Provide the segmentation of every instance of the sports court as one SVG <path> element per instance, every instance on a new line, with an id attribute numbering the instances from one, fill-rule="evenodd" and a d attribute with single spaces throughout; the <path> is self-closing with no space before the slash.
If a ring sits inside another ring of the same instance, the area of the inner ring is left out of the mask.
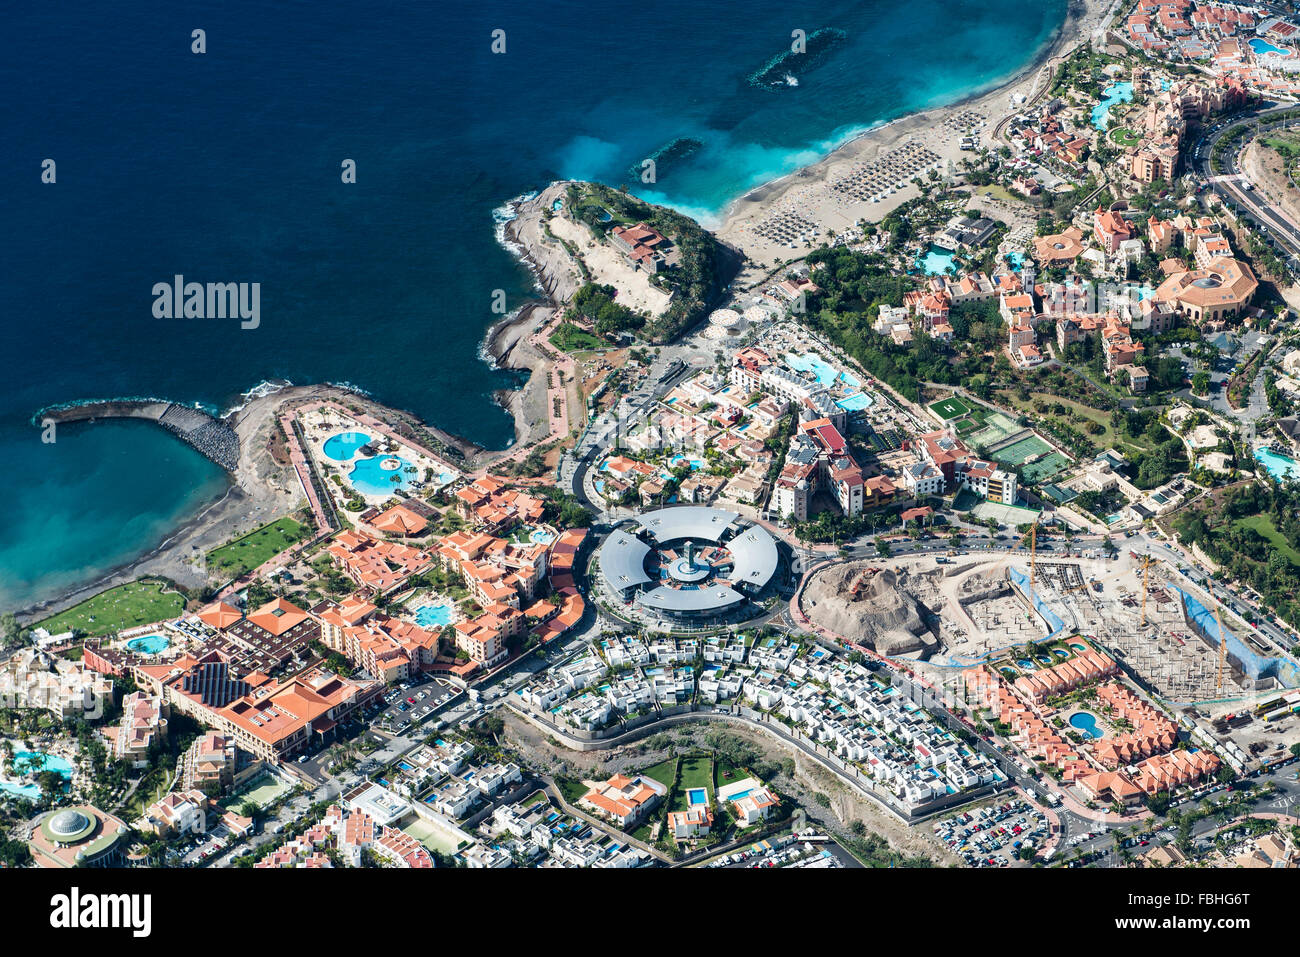
<path id="1" fill-rule="evenodd" d="M 1019 467 L 1029 460 L 1046 454 L 1052 451 L 1051 447 L 1043 440 L 1034 434 L 1021 439 L 991 453 L 993 458 L 999 462 L 1014 467 Z"/>
<path id="2" fill-rule="evenodd" d="M 1026 482 L 1037 483 L 1047 480 L 1059 474 L 1069 466 L 1070 460 L 1057 451 L 1050 454 L 1021 467 L 1021 475 Z"/>
<path id="3" fill-rule="evenodd" d="M 971 433 L 967 436 L 963 435 L 964 440 L 968 438 L 970 443 L 988 447 L 1004 440 L 1022 430 L 1022 426 L 1018 425 L 1015 420 L 1000 413 L 990 413 L 984 419 L 983 428 L 976 432 Z"/>
<path id="4" fill-rule="evenodd" d="M 245 803 L 251 803 L 260 808 L 265 808 L 290 789 L 290 785 L 269 773 L 258 776 L 224 803 L 223 807 L 238 809 Z"/>
<path id="5" fill-rule="evenodd" d="M 1011 506 L 987 501 L 983 501 L 971 510 L 978 520 L 982 521 L 995 520 L 1004 526 L 1012 527 L 1035 522 L 1039 515 L 1038 511 L 1017 506 Z"/>

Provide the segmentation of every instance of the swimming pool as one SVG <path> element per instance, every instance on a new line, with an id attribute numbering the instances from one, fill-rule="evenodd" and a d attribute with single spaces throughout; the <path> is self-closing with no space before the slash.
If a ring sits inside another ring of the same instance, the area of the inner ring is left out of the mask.
<path id="1" fill-rule="evenodd" d="M 15 751 L 14 756 L 14 768 L 18 775 L 35 775 L 45 771 L 50 771 L 59 775 L 65 784 L 71 780 L 74 771 L 72 763 L 60 756 L 38 751 Z M 39 784 L 34 782 L 0 781 L 0 791 L 31 800 L 39 799 L 42 793 Z"/>
<path id="2" fill-rule="evenodd" d="M 349 475 L 349 480 L 355 489 L 363 494 L 384 495 L 406 489 L 416 476 L 406 471 L 413 464 L 404 458 L 393 455 L 359 459 Z M 396 467 L 390 464 L 385 463 L 396 463 Z"/>
<path id="3" fill-rule="evenodd" d="M 813 353 L 808 353 L 802 356 L 791 353 L 784 357 L 785 363 L 792 369 L 803 372 L 812 372 L 816 377 L 818 384 L 825 387 L 831 387 L 839 376 L 837 370 Z"/>
<path id="4" fill-rule="evenodd" d="M 727 800 L 733 802 L 738 801 L 746 797 L 754 790 L 751 788 L 729 795 Z"/>
<path id="5" fill-rule="evenodd" d="M 39 773 L 45 771 L 51 771 L 57 773 L 66 780 L 70 780 L 73 774 L 74 768 L 71 762 L 61 756 L 39 751 L 16 751 L 14 755 L 14 767 L 20 773 Z"/>
<path id="6" fill-rule="evenodd" d="M 1247 42 L 1256 55 L 1276 55 L 1282 57 L 1288 57 L 1292 55 L 1291 50 L 1275 46 L 1261 38 L 1254 38 Z"/>
<path id="7" fill-rule="evenodd" d="M 1255 457 L 1276 480 L 1283 481 L 1287 476 L 1300 475 L 1300 464 L 1290 457 L 1278 454 L 1265 447 L 1261 447 L 1255 451 Z"/>
<path id="8" fill-rule="evenodd" d="M 700 459 L 687 459 L 687 457 L 679 453 L 670 458 L 669 463 L 670 468 L 675 469 L 685 462 L 689 462 L 690 467 L 692 471 L 698 471 L 704 468 L 706 463 Z"/>
<path id="9" fill-rule="evenodd" d="M 847 411 L 860 411 L 869 408 L 874 402 L 874 398 L 865 393 L 858 393 L 836 401 L 837 406 Z"/>
<path id="10" fill-rule="evenodd" d="M 441 628 L 451 623 L 454 609 L 451 605 L 444 604 L 440 605 L 425 605 L 416 611 L 414 617 L 416 624 L 423 628 L 427 629 L 436 627 Z"/>
<path id="11" fill-rule="evenodd" d="M 1088 712 L 1081 711 L 1076 713 L 1069 718 L 1069 724 L 1078 731 L 1087 739 L 1098 739 L 1104 735 L 1098 725 L 1096 717 Z"/>
<path id="12" fill-rule="evenodd" d="M 530 530 L 529 537 L 530 542 L 537 544 L 547 545 L 554 541 L 556 537 L 554 533 L 544 528 L 537 527 Z"/>
<path id="13" fill-rule="evenodd" d="M 703 788 L 692 788 L 687 790 L 687 798 L 690 806 L 704 805 L 708 803 L 707 796 L 707 790 Z"/>
<path id="14" fill-rule="evenodd" d="M 955 259 L 955 253 L 931 245 L 924 257 L 918 260 L 916 264 L 927 275 L 938 275 L 956 272 Z"/>
<path id="15" fill-rule="evenodd" d="M 1116 104 L 1131 102 L 1133 97 L 1133 83 L 1128 81 L 1114 83 L 1103 89 L 1102 94 L 1105 98 L 1091 110 L 1091 122 L 1095 129 L 1102 131 L 1106 130 L 1109 124 L 1111 108 Z"/>
<path id="16" fill-rule="evenodd" d="M 356 451 L 371 441 L 371 437 L 364 432 L 351 431 L 337 434 L 326 440 L 322 447 L 323 453 L 328 457 L 336 461 L 347 461 L 352 459 Z"/>
<path id="17" fill-rule="evenodd" d="M 126 644 L 128 650 L 144 655 L 156 655 L 166 650 L 170 645 L 170 640 L 162 635 L 154 635 L 142 636 L 130 639 Z"/>

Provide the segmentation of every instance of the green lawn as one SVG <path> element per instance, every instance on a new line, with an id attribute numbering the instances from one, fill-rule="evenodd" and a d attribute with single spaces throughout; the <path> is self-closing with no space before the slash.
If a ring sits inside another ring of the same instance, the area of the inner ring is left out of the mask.
<path id="1" fill-rule="evenodd" d="M 557 348 L 564 352 L 577 352 L 587 350 L 597 350 L 610 348 L 609 343 L 571 323 L 564 322 L 559 325 L 554 333 L 549 337 L 549 341 Z"/>
<path id="2" fill-rule="evenodd" d="M 236 578 L 258 567 L 305 537 L 310 529 L 288 515 L 230 542 L 208 553 L 207 560 L 210 573 L 224 577 Z"/>
<path id="3" fill-rule="evenodd" d="M 651 767 L 644 769 L 640 773 L 657 781 L 671 788 L 675 780 L 677 760 L 676 758 L 670 758 Z"/>
<path id="4" fill-rule="evenodd" d="M 1127 127 L 1118 127 L 1108 134 L 1110 140 L 1117 145 L 1123 148 L 1127 148 L 1136 145 L 1140 142 L 1140 137 L 1135 131 Z"/>
<path id="5" fill-rule="evenodd" d="M 714 792 L 713 775 L 713 763 L 709 755 L 696 755 L 682 758 L 672 810 L 687 810 L 689 804 L 687 795 L 689 790 L 697 788 L 705 788 L 711 800 Z"/>
<path id="6" fill-rule="evenodd" d="M 112 588 L 38 623 L 53 635 L 75 629 L 92 636 L 98 636 L 136 626 L 178 617 L 184 609 L 185 598 L 174 592 L 163 593 L 163 584 L 156 581 L 140 580 Z"/>
<path id="7" fill-rule="evenodd" d="M 1290 561 L 1294 565 L 1300 568 L 1300 553 L 1295 550 L 1273 524 L 1268 515 L 1254 515 L 1248 517 L 1234 520 L 1233 524 L 1239 526 L 1252 529 L 1258 533 Z"/>

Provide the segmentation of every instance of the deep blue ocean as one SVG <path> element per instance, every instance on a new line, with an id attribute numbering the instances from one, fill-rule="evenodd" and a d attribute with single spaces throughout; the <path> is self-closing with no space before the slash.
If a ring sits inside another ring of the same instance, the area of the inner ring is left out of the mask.
<path id="1" fill-rule="evenodd" d="M 67 427 L 45 445 L 30 417 L 49 403 L 119 396 L 155 396 L 225 410 L 265 380 L 347 383 L 493 449 L 512 441 L 513 425 L 492 394 L 519 381 L 486 365 L 479 354 L 495 289 L 505 289 L 511 309 L 528 299 L 532 280 L 497 240 L 494 208 L 559 176 L 632 183 L 626 169 L 679 136 L 703 144 L 690 159 L 662 170 L 649 197 L 710 220 L 746 189 L 814 160 L 859 130 L 987 87 L 1030 61 L 1064 20 L 1066 0 L 861 0 L 850 2 L 661 0 L 645 11 L 599 0 L 354 4 L 225 0 L 220 3 L 32 4 L 9 8 L 0 41 L 0 84 L 7 96 L 0 122 L 0 260 L 4 281 L 5 382 L 0 389 L 0 457 L 8 480 L 0 496 L 0 609 L 27 605 L 146 551 L 226 487 L 222 472 L 159 429 L 130 423 Z M 178 274 L 188 281 L 261 283 L 261 326 L 242 331 L 236 319 L 154 319 L 152 287 Z M 791 45 L 791 31 L 843 30 L 844 40 L 795 85 L 757 86 L 747 79 Z M 56 183 L 41 183 L 42 160 L 55 160 Z M 356 162 L 356 184 L 341 183 L 343 160 Z M 206 31 L 206 53 L 190 51 L 195 28 Z M 505 54 L 490 50 L 497 29 L 505 30 Z"/>

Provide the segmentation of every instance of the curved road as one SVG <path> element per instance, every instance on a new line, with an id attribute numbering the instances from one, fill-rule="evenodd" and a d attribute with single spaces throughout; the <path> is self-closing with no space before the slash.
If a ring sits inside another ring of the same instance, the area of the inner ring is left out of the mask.
<path id="1" fill-rule="evenodd" d="M 1224 201 L 1232 203 L 1241 208 L 1246 219 L 1282 246 L 1294 265 L 1300 253 L 1300 227 L 1258 191 L 1243 189 L 1243 178 L 1237 161 L 1240 150 L 1231 150 L 1224 159 L 1224 173 L 1214 175 L 1210 165 L 1214 147 L 1230 132 L 1245 124 L 1251 127 L 1247 137 L 1253 138 L 1264 132 L 1298 124 L 1300 120 L 1270 121 L 1270 115 L 1292 111 L 1300 111 L 1300 103 L 1266 103 L 1258 109 L 1235 115 L 1204 134 L 1193 152 L 1192 167 Z"/>

